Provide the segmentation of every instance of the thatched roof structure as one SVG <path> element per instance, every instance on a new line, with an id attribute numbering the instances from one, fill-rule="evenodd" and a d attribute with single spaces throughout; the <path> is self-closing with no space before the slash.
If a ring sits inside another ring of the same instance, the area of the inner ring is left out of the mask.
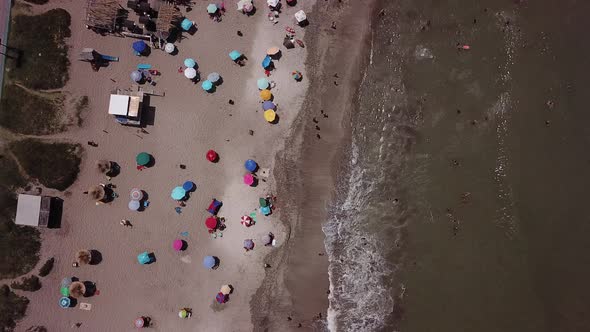
<path id="1" fill-rule="evenodd" d="M 174 4 L 170 3 L 162 3 L 160 7 L 158 12 L 158 16 L 156 22 L 156 31 L 160 38 L 166 38 L 169 31 L 177 27 L 182 17 L 181 13 Z"/>
<path id="2" fill-rule="evenodd" d="M 87 0 L 86 13 L 86 23 L 87 27 L 105 30 L 112 32 L 116 29 L 116 22 L 119 12 L 122 8 L 117 0 Z"/>

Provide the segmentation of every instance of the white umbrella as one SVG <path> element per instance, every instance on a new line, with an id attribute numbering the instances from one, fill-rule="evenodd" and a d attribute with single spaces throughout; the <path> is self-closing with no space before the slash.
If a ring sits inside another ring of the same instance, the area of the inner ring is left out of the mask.
<path id="1" fill-rule="evenodd" d="M 304 11 L 302 10 L 299 11 L 294 14 L 294 15 L 297 21 L 298 22 L 300 23 L 306 20 L 306 15 Z"/>
<path id="2" fill-rule="evenodd" d="M 187 78 L 192 79 L 194 79 L 196 77 L 197 73 L 195 69 L 193 68 L 186 68 L 184 72 L 184 74 Z"/>
<path id="3" fill-rule="evenodd" d="M 166 53 L 170 54 L 174 52 L 175 48 L 175 45 L 171 43 L 167 43 L 164 48 Z"/>
<path id="4" fill-rule="evenodd" d="M 240 0 L 237 4 L 237 10 L 240 11 L 244 10 L 247 5 L 252 5 L 252 1 L 250 0 Z"/>
<path id="5" fill-rule="evenodd" d="M 267 0 L 268 7 L 269 6 L 276 7 L 278 5 L 279 1 L 280 0 Z"/>
<path id="6" fill-rule="evenodd" d="M 136 200 L 131 200 L 128 205 L 128 208 L 133 211 L 137 211 L 140 207 L 140 202 Z"/>

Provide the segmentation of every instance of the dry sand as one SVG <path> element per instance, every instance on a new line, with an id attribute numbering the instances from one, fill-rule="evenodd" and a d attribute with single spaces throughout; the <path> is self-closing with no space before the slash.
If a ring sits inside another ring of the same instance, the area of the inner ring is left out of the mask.
<path id="1" fill-rule="evenodd" d="M 61 6 L 72 14 L 71 61 L 71 79 L 66 88 L 72 99 L 85 95 L 90 97 L 90 109 L 84 116 L 83 126 L 53 137 L 81 143 L 86 147 L 79 179 L 65 194 L 55 193 L 65 198 L 61 229 L 43 230 L 42 260 L 55 256 L 56 264 L 51 274 L 43 280 L 43 289 L 27 295 L 31 301 L 26 318 L 19 324 L 19 331 L 33 325 L 44 325 L 51 331 L 65 331 L 79 321 L 83 331 L 124 331 L 133 329 L 133 319 L 140 315 L 150 316 L 157 331 L 248 331 L 253 329 L 249 302 L 264 278 L 263 258 L 275 248 L 264 247 L 259 239 L 269 231 L 275 233 L 279 247 L 285 240 L 283 227 L 275 215 L 268 217 L 258 216 L 258 224 L 248 229 L 239 224 L 240 217 L 258 208 L 258 197 L 275 192 L 273 176 L 253 189 L 242 184 L 244 160 L 253 158 L 264 168 L 273 168 L 275 152 L 280 149 L 301 106 L 307 86 L 306 79 L 298 84 L 289 76 L 292 70 L 304 71 L 305 49 L 283 50 L 283 55 L 271 77 L 278 85 L 273 91 L 281 120 L 275 125 L 266 124 L 262 116 L 256 80 L 264 75 L 260 63 L 268 47 L 282 44 L 285 24 L 293 26 L 292 14 L 299 9 L 310 10 L 313 3 L 309 2 L 284 10 L 278 25 L 271 25 L 266 18 L 267 9 L 261 1 L 255 1 L 259 11 L 251 18 L 234 10 L 234 2 L 227 3 L 228 10 L 221 24 L 208 19 L 205 10 L 207 2 L 198 1 L 186 16 L 197 22 L 198 32 L 178 42 L 179 55 L 172 56 L 155 49 L 148 58 L 136 58 L 130 49 L 133 39 L 97 35 L 83 27 L 84 1 L 54 1 L 50 5 L 36 7 L 35 12 Z M 107 112 L 110 91 L 115 88 L 131 88 L 129 74 L 138 63 L 149 63 L 164 74 L 157 79 L 156 93 L 165 93 L 165 97 L 150 97 L 151 118 L 144 134 L 131 127 L 119 126 Z M 96 283 L 100 294 L 80 300 L 92 304 L 92 310 L 59 309 L 59 281 L 67 275 Z M 121 165 L 121 174 L 112 180 L 120 197 L 110 204 L 97 206 L 83 193 L 89 186 L 107 181 L 95 169 L 96 159 L 111 159 Z M 203 77 L 216 70 L 225 80 L 214 94 L 207 94 L 176 71 L 187 56 L 195 58 Z M 224 202 L 219 214 L 227 219 L 227 228 L 222 238 L 212 239 L 205 229 L 206 208 L 213 196 Z M 82 47 L 92 47 L 101 53 L 120 57 L 121 61 L 94 73 L 87 63 L 75 61 Z M 192 180 L 198 185 L 180 216 L 175 213 L 170 190 L 186 180 Z M 72 267 L 73 255 L 80 248 L 96 249 L 102 254 L 102 263 L 92 266 Z M 143 213 L 128 210 L 129 192 L 134 186 L 148 192 L 150 205 Z M 144 150 L 155 157 L 155 166 L 140 172 L 135 169 L 135 155 Z M 222 284 L 232 284 L 235 289 L 229 302 L 223 305 L 214 304 L 214 298 Z M 241 68 L 231 62 L 227 55 L 233 49 L 241 50 L 249 59 L 247 66 Z M 218 256 L 222 262 L 218 270 L 207 270 L 200 265 L 205 254 Z M 158 261 L 150 265 L 138 265 L 136 255 L 144 251 L 154 252 Z M 172 249 L 172 241 L 178 237 L 188 242 L 188 249 L 180 254 Z M 222 159 L 216 164 L 209 163 L 204 156 L 209 148 L 215 149 Z M 176 315 L 181 307 L 192 307 L 194 317 L 182 320 Z M 245 253 L 241 245 L 245 238 L 253 238 L 257 245 L 253 251 Z M 119 225 L 120 219 L 129 219 L 133 225 L 132 230 Z M 86 146 L 87 141 L 96 141 L 99 147 Z M 298 38 L 302 38 L 302 28 L 296 28 Z M 237 36 L 236 30 L 242 30 L 244 37 Z M 179 236 L 184 231 L 190 232 L 188 237 Z M 249 128 L 255 131 L 254 137 L 248 134 Z M 236 105 L 227 104 L 232 98 Z"/>

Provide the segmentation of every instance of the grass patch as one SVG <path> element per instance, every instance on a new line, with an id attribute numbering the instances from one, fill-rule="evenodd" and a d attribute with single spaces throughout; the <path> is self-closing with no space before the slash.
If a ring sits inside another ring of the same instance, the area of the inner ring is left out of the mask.
<path id="1" fill-rule="evenodd" d="M 50 275 L 49 274 L 53 268 L 55 260 L 53 257 L 49 259 L 48 259 L 39 270 L 39 276 L 44 277 L 48 275 Z"/>
<path id="2" fill-rule="evenodd" d="M 83 113 L 88 109 L 89 105 L 89 97 L 87 96 L 82 96 L 76 103 L 75 107 L 76 115 L 77 122 L 78 126 L 81 126 L 83 121 L 82 114 Z"/>
<path id="3" fill-rule="evenodd" d="M 16 327 L 16 322 L 24 317 L 29 301 L 26 297 L 19 296 L 10 290 L 7 285 L 2 285 L 0 288 L 0 331 L 11 331 Z"/>
<path id="4" fill-rule="evenodd" d="M 4 90 L 3 97 L 0 104 L 0 125 L 17 133 L 33 135 L 45 135 L 63 131 L 66 127 L 62 124 L 61 111 L 63 104 L 63 96 L 60 94 L 54 94 L 47 97 L 39 93 L 32 93 L 18 86 L 10 84 L 6 84 Z"/>
<path id="5" fill-rule="evenodd" d="M 32 275 L 28 277 L 24 277 L 19 281 L 13 281 L 10 286 L 12 289 L 16 289 L 26 291 L 33 292 L 39 290 L 42 286 L 39 278 L 35 275 Z"/>
<path id="6" fill-rule="evenodd" d="M 62 88 L 69 78 L 68 69 L 70 64 L 67 56 L 68 48 L 64 39 L 71 36 L 70 26 L 71 20 L 70 14 L 65 9 L 53 9 L 45 13 L 33 16 L 25 15 L 18 15 L 13 17 L 8 41 L 8 45 L 21 51 L 19 63 L 12 60 L 6 62 L 9 79 L 21 83 L 28 88 L 37 89 L 53 89 Z"/>
<path id="7" fill-rule="evenodd" d="M 11 156 L 4 153 L 0 152 L 0 186 L 4 186 L 6 189 L 11 190 L 20 187 L 25 186 L 26 182 L 19 172 L 17 164 Z M 3 201 L 3 197 L 0 197 L 0 201 Z"/>
<path id="8" fill-rule="evenodd" d="M 3 252 L 0 256 L 0 278 L 13 278 L 30 272 L 38 262 L 39 258 L 38 254 L 41 246 L 39 233 L 37 229 L 29 226 L 18 226 L 14 224 L 12 220 L 4 215 L 0 216 L 0 252 Z"/>
<path id="9" fill-rule="evenodd" d="M 81 146 L 79 144 L 59 143 L 47 143 L 34 139 L 25 139 L 11 143 L 11 149 L 18 159 L 21 165 L 30 177 L 35 178 L 42 184 L 47 187 L 57 189 L 62 191 L 68 188 L 77 178 L 79 171 Z"/>

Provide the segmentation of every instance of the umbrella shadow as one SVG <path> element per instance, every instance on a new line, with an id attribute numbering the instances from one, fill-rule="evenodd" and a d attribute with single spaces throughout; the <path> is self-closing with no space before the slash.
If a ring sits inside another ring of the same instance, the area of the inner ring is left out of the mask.
<path id="1" fill-rule="evenodd" d="M 208 93 L 212 94 L 216 92 L 216 89 L 217 87 L 214 83 L 211 88 L 212 89 L 206 90 L 204 90 Z"/>
<path id="2" fill-rule="evenodd" d="M 142 110 L 141 127 L 153 126 L 155 124 L 156 110 L 154 106 L 150 105 L 150 101 L 151 99 L 149 95 L 144 95 L 144 99 L 142 105 L 141 103 Z"/>
<path id="3" fill-rule="evenodd" d="M 270 58 L 273 60 L 279 61 L 282 56 L 282 52 L 283 51 L 279 50 L 280 51 L 273 55 L 270 55 Z M 268 67 L 275 67 L 272 64 Z"/>
<path id="4" fill-rule="evenodd" d="M 137 211 L 140 212 L 145 210 L 147 206 L 146 207 L 146 202 L 150 201 L 149 200 L 149 196 L 147 192 L 143 190 L 141 190 L 142 194 L 142 199 L 139 201 L 140 205 L 140 206 Z"/>
<path id="5" fill-rule="evenodd" d="M 63 199 L 62 199 L 58 197 L 51 197 L 51 201 L 48 224 L 48 228 L 60 228 L 61 226 L 62 217 L 63 211 Z"/>
<path id="6" fill-rule="evenodd" d="M 221 86 L 223 83 L 224 82 L 223 77 L 219 76 L 221 77 L 215 82 L 213 82 L 213 85 L 216 86 Z"/>
<path id="7" fill-rule="evenodd" d="M 249 17 L 254 15 L 256 13 L 257 9 L 254 5 L 252 9 L 250 12 L 246 12 L 245 15 Z"/>
<path id="8" fill-rule="evenodd" d="M 299 26 L 305 28 L 303 27 L 307 27 L 309 25 L 309 21 L 310 20 L 306 19 L 303 21 L 298 23 Z"/>
<path id="9" fill-rule="evenodd" d="M 214 270 L 218 269 L 220 265 L 220 260 L 217 256 L 213 256 L 213 257 L 215 261 L 215 265 L 211 268 Z"/>
<path id="10" fill-rule="evenodd" d="M 148 254 L 148 256 L 150 260 L 145 264 L 151 264 L 156 262 L 157 260 L 155 254 L 152 252 Z"/>
<path id="11" fill-rule="evenodd" d="M 82 295 L 85 297 L 91 297 L 95 295 L 97 289 L 95 283 L 90 281 L 84 281 L 83 283 L 86 289 L 85 293 Z"/>
<path id="12" fill-rule="evenodd" d="M 259 183 L 259 181 L 257 177 L 253 177 L 253 183 L 249 186 L 252 187 L 257 187 Z"/>
<path id="13" fill-rule="evenodd" d="M 109 172 L 106 173 L 107 176 L 111 177 L 115 177 L 120 174 L 120 170 L 121 170 L 120 166 L 118 163 L 113 161 L 109 161 L 111 166 Z"/>
<path id="14" fill-rule="evenodd" d="M 180 251 L 184 251 L 188 248 L 188 244 L 185 240 L 181 240 L 182 244 L 181 249 L 180 247 Z"/>
<path id="15" fill-rule="evenodd" d="M 88 263 L 91 265 L 97 265 L 101 263 L 103 259 L 101 252 L 95 249 L 91 249 L 90 251 L 91 255 L 91 261 Z"/>
<path id="16" fill-rule="evenodd" d="M 278 124 L 280 120 L 280 118 L 278 114 L 275 114 L 275 119 L 271 122 L 269 123 L 274 124 Z"/>
<path id="17" fill-rule="evenodd" d="M 292 1 L 288 1 L 286 2 L 288 6 L 292 7 L 297 5 L 297 0 L 290 0 Z"/>

